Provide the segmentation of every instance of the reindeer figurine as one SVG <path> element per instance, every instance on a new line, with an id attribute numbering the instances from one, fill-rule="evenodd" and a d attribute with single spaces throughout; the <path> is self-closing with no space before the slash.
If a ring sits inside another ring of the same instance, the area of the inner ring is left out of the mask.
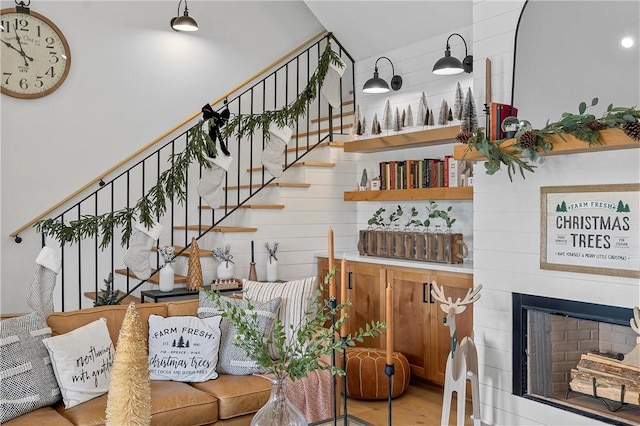
<path id="1" fill-rule="evenodd" d="M 630 318 L 630 325 L 632 329 L 639 335 L 636 340 L 637 344 L 629 353 L 624 356 L 622 363 L 635 367 L 640 366 L 640 307 L 636 306 L 633 310 L 634 314 L 634 318 Z"/>
<path id="2" fill-rule="evenodd" d="M 441 425 L 448 425 L 451 406 L 452 393 L 457 392 L 457 425 L 464 426 L 466 394 L 466 383 L 467 379 L 471 381 L 473 416 L 474 426 L 481 426 L 478 372 L 478 361 L 476 347 L 471 337 L 465 336 L 459 344 L 456 327 L 455 316 L 465 311 L 467 306 L 478 300 L 480 296 L 481 285 L 468 291 L 463 300 L 458 298 L 454 303 L 450 297 L 445 297 L 443 287 L 439 287 L 434 280 L 433 284 L 432 295 L 441 303 L 440 307 L 446 314 L 444 324 L 450 328 L 451 344 L 451 349 L 446 366 L 443 405 L 441 420 Z"/>

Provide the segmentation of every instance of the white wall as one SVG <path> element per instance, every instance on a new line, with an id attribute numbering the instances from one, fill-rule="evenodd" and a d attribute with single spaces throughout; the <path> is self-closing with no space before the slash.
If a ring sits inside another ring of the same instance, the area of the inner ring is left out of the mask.
<path id="1" fill-rule="evenodd" d="M 511 292 L 517 292 L 626 307 L 640 304 L 640 284 L 637 279 L 539 270 L 540 242 L 540 186 L 549 186 L 639 182 L 640 150 L 630 150 L 577 154 L 549 157 L 546 162 L 524 180 L 517 176 L 511 183 L 504 171 L 492 176 L 484 175 L 482 164 L 476 164 L 474 195 L 474 283 L 483 285 L 482 297 L 474 306 L 474 329 L 480 364 L 481 397 L 483 422 L 496 425 L 525 425 L 538 424 L 572 425 L 602 424 L 594 420 L 511 395 L 512 389 L 511 354 Z M 476 1 L 474 5 L 474 54 L 477 62 L 489 56 L 493 63 L 493 99 L 498 102 L 510 103 L 511 65 L 513 50 L 513 37 L 522 2 Z M 474 74 L 476 94 L 484 88 L 483 70 Z M 585 100 L 598 95 L 603 99 L 607 94 L 585 93 Z"/>
<path id="2" fill-rule="evenodd" d="M 189 1 L 190 15 L 197 20 L 201 30 L 194 33 L 180 33 L 170 30 L 169 21 L 177 12 L 177 1 L 118 2 L 114 1 L 53 1 L 32 3 L 32 8 L 55 22 L 64 33 L 70 45 L 72 64 L 68 78 L 56 92 L 44 98 L 25 100 L 1 96 L 1 245 L 1 312 L 25 312 L 24 296 L 35 271 L 34 261 L 40 248 L 40 237 L 33 231 L 24 232 L 22 244 L 14 243 L 9 234 L 121 160 L 249 77 L 324 29 L 302 2 Z M 2 8 L 15 7 L 14 1 L 1 1 Z"/>

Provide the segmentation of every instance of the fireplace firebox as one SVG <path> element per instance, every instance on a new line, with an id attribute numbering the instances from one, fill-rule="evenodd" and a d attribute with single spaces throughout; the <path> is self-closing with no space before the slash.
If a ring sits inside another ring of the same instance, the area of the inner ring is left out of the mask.
<path id="1" fill-rule="evenodd" d="M 633 315 L 633 309 L 516 293 L 513 293 L 513 394 L 611 424 L 622 425 L 640 425 L 640 405 L 637 401 L 629 402 L 629 393 L 625 394 L 624 385 L 618 393 L 614 385 L 611 394 L 601 395 L 602 384 L 589 375 L 580 374 L 578 364 L 595 357 L 613 365 L 634 347 L 638 336 L 631 328 L 629 322 Z"/>

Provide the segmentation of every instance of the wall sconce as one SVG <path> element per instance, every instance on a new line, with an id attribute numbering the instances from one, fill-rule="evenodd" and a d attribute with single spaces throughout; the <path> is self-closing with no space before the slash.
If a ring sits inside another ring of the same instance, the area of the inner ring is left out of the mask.
<path id="1" fill-rule="evenodd" d="M 387 59 L 390 63 L 392 67 L 392 71 L 391 88 L 395 91 L 399 90 L 402 85 L 402 79 L 399 75 L 395 75 L 395 72 L 393 64 L 389 58 L 383 56 L 376 60 L 373 78 L 369 79 L 364 85 L 362 90 L 366 93 L 385 93 L 389 91 L 389 86 L 384 79 L 379 78 L 378 67 L 378 61 L 381 59 Z"/>
<path id="2" fill-rule="evenodd" d="M 177 16 L 171 19 L 170 24 L 172 29 L 176 31 L 198 31 L 198 26 L 196 22 L 193 18 L 189 17 L 188 13 L 187 0 L 183 1 L 185 2 L 184 14 L 180 17 L 180 6 L 183 0 L 180 0 L 178 6 L 178 11 Z"/>
<path id="3" fill-rule="evenodd" d="M 447 38 L 445 56 L 439 59 L 435 64 L 433 68 L 433 74 L 440 75 L 450 75 L 465 72 L 470 74 L 473 70 L 473 56 L 468 54 L 466 41 L 464 39 L 460 34 L 454 33 Z M 458 36 L 462 39 L 465 46 L 465 57 L 462 62 L 456 58 L 451 56 L 449 40 L 454 35 Z"/>

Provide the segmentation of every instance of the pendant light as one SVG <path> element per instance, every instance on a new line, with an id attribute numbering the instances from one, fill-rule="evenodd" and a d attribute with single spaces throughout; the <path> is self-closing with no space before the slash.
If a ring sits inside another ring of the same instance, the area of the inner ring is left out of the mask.
<path id="1" fill-rule="evenodd" d="M 458 33 L 453 33 L 447 38 L 446 45 L 445 55 L 436 62 L 433 68 L 433 74 L 440 75 L 451 75 L 465 72 L 470 74 L 473 70 L 473 56 L 468 55 L 466 40 Z M 465 56 L 462 62 L 455 57 L 452 57 L 450 49 L 449 40 L 453 35 L 459 36 L 463 41 L 465 48 Z"/>
<path id="2" fill-rule="evenodd" d="M 170 24 L 172 29 L 176 31 L 198 31 L 198 26 L 196 22 L 193 18 L 188 15 L 188 11 L 187 0 L 185 0 L 185 6 L 183 16 L 179 16 L 180 14 L 180 6 L 183 0 L 180 0 L 178 6 L 178 12 L 177 16 L 171 19 Z"/>
<path id="3" fill-rule="evenodd" d="M 390 89 L 388 83 L 383 79 L 379 77 L 378 68 L 378 61 L 381 59 L 385 59 L 389 61 L 392 67 L 392 71 L 391 88 L 395 91 L 399 90 L 402 85 L 402 79 L 399 75 L 395 75 L 395 72 L 393 64 L 389 58 L 383 56 L 377 59 L 375 63 L 374 73 L 373 77 L 366 82 L 363 87 L 363 92 L 368 93 L 387 93 Z"/>

